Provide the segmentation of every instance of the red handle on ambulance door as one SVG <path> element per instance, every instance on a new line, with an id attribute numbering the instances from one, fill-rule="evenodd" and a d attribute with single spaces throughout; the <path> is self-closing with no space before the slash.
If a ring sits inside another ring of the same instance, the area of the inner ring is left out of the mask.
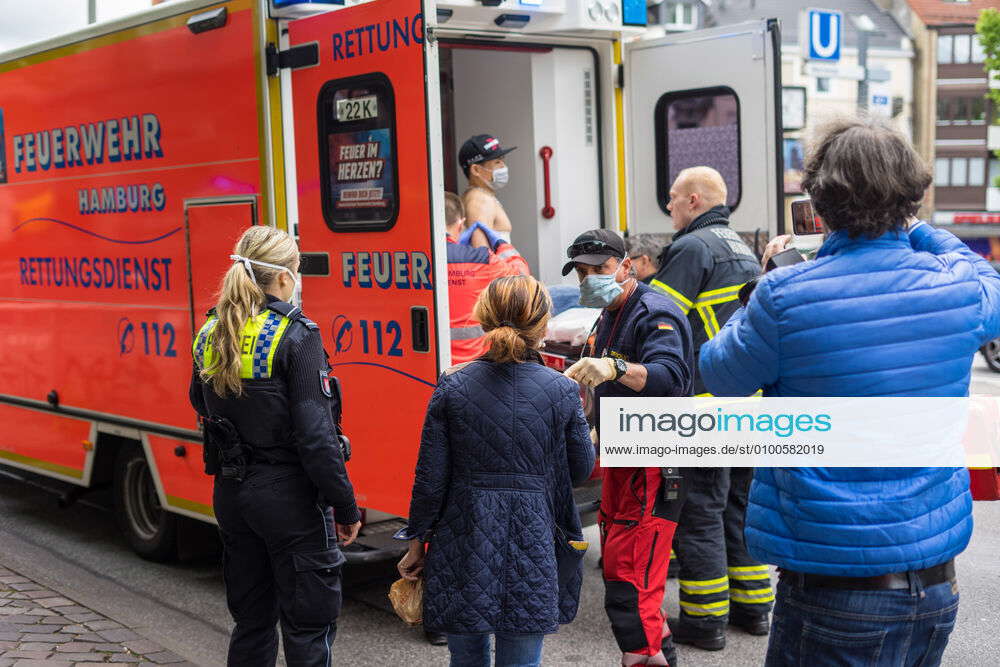
<path id="1" fill-rule="evenodd" d="M 551 195 L 550 161 L 553 155 L 553 149 L 547 146 L 544 146 L 540 149 L 539 154 L 543 162 L 544 190 L 545 204 L 541 211 L 541 215 L 547 219 L 553 218 L 556 212 L 552 204 Z"/>

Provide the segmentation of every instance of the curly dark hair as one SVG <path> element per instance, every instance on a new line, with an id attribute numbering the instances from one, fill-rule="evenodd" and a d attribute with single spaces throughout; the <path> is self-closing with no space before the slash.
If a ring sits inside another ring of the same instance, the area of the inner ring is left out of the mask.
<path id="1" fill-rule="evenodd" d="M 877 118 L 863 117 L 837 119 L 821 127 L 806 161 L 802 186 L 812 199 L 815 210 L 829 230 L 845 230 L 852 239 L 862 235 L 875 238 L 895 228 L 900 228 L 917 213 L 921 200 L 932 179 L 929 169 L 904 136 L 885 121 Z"/>

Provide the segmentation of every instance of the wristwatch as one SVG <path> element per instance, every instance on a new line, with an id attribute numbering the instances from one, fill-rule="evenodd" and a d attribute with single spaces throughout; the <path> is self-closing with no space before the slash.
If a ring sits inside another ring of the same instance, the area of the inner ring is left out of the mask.
<path id="1" fill-rule="evenodd" d="M 615 374 L 614 381 L 618 380 L 626 374 L 627 370 L 627 366 L 626 362 L 622 359 L 618 358 L 612 358 L 613 363 L 615 368 Z"/>

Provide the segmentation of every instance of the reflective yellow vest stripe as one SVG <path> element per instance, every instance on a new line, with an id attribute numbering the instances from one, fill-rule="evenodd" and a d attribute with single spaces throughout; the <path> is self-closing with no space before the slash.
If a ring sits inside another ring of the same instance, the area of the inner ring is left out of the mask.
<path id="1" fill-rule="evenodd" d="M 241 341 L 241 369 L 240 378 L 245 379 L 266 379 L 271 377 L 274 356 L 280 340 L 287 329 L 290 320 L 271 310 L 267 310 L 249 319 L 242 330 Z M 211 318 L 200 330 L 193 347 L 194 357 L 202 368 L 208 367 L 212 362 L 213 352 L 211 334 L 218 322 L 217 318 Z"/>

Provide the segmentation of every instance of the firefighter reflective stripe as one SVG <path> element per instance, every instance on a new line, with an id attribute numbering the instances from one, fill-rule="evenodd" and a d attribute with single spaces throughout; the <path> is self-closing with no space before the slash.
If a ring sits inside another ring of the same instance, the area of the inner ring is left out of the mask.
<path id="1" fill-rule="evenodd" d="M 775 597 L 772 590 L 769 586 L 768 588 L 742 590 L 734 588 L 730 590 L 730 601 L 743 604 L 766 604 L 774 601 Z"/>
<path id="2" fill-rule="evenodd" d="M 729 586 L 729 581 L 728 577 L 721 577 L 716 579 L 696 581 L 684 580 L 679 581 L 680 588 L 682 592 L 692 594 L 707 594 L 720 592 L 728 590 Z"/>
<path id="3" fill-rule="evenodd" d="M 692 301 L 687 298 L 682 294 L 665 283 L 654 278 L 650 283 L 650 285 L 669 296 L 680 308 L 684 314 L 688 313 L 693 305 Z"/>
<path id="4" fill-rule="evenodd" d="M 767 565 L 754 565 L 750 566 L 727 567 L 730 583 L 730 599 L 733 604 L 739 606 L 744 606 L 744 612 L 757 615 L 762 615 L 766 614 L 775 598 L 774 594 L 770 586 L 769 571 Z"/>
<path id="5" fill-rule="evenodd" d="M 205 360 L 203 356 L 211 332 L 218 323 L 218 319 L 214 317 L 210 317 L 203 325 L 196 336 L 193 345 L 193 359 L 200 367 L 204 367 L 203 364 Z"/>
<path id="6" fill-rule="evenodd" d="M 739 291 L 745 283 L 741 284 L 705 291 L 697 295 L 694 305 L 701 319 L 708 339 L 711 340 L 720 331 L 721 327 L 716 316 L 713 306 L 738 299 Z"/>
<path id="7" fill-rule="evenodd" d="M 450 332 L 451 340 L 469 340 L 478 338 L 484 336 L 485 332 L 480 325 L 473 325 L 475 326 L 455 327 L 451 327 Z"/>
<path id="8" fill-rule="evenodd" d="M 267 310 L 249 319 L 243 329 L 241 337 L 241 369 L 240 378 L 245 379 L 266 379 L 271 377 L 274 356 L 281 338 L 284 334 L 291 320 L 271 310 Z M 208 321 L 202 328 L 196 341 L 194 351 L 201 367 L 205 368 L 211 364 L 213 353 L 212 341 L 209 335 L 219 320 L 214 319 Z"/>
<path id="9" fill-rule="evenodd" d="M 729 600 L 723 600 L 701 604 L 697 603 L 693 603 L 681 600 L 680 605 L 682 612 L 694 616 L 726 616 L 729 612 Z"/>
<path id="10" fill-rule="evenodd" d="M 769 568 L 765 565 L 757 565 L 753 566 L 728 567 L 729 578 L 737 580 L 754 580 L 769 579 Z"/>
<path id="11" fill-rule="evenodd" d="M 698 294 L 695 300 L 695 305 L 712 305 L 729 301 L 738 298 L 739 291 L 745 283 L 741 283 L 736 285 L 705 291 Z"/>

